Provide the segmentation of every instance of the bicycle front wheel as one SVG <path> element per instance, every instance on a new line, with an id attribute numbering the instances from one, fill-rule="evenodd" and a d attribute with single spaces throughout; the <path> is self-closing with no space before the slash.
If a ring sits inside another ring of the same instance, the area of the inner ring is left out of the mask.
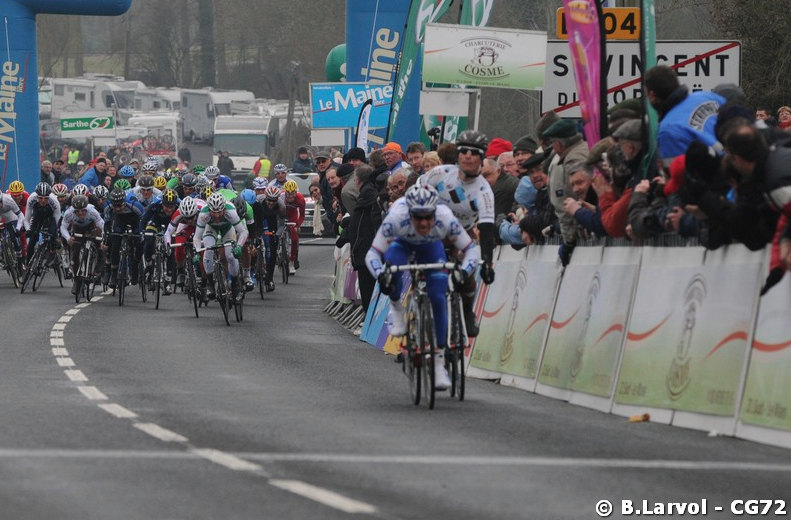
<path id="1" fill-rule="evenodd" d="M 429 409 L 433 409 L 435 404 L 435 363 L 436 357 L 434 351 L 436 347 L 436 342 L 434 334 L 434 328 L 433 315 L 430 301 L 427 299 L 420 304 L 421 310 L 420 318 L 422 331 L 421 350 L 423 359 L 422 368 L 423 381 L 425 389 L 426 403 Z"/>
<path id="2" fill-rule="evenodd" d="M 159 309 L 162 290 L 163 280 L 162 258 L 158 252 L 155 258 L 154 271 L 153 275 L 154 277 L 155 301 L 155 309 Z"/>
<path id="3" fill-rule="evenodd" d="M 186 291 L 193 304 L 196 318 L 199 318 L 200 295 L 197 283 L 197 279 L 195 271 L 195 267 L 192 263 L 191 259 L 188 259 L 186 264 L 187 274 L 187 278 L 186 282 L 187 286 Z"/>
<path id="4" fill-rule="evenodd" d="M 264 252 L 260 248 L 257 252 L 256 269 L 256 281 L 259 289 L 260 297 L 263 301 L 265 292 L 265 267 Z"/>
<path id="5" fill-rule="evenodd" d="M 457 397 L 460 401 L 464 401 L 465 387 L 465 379 L 464 356 L 467 341 L 463 329 L 462 324 L 463 316 L 461 310 L 461 302 L 459 293 L 454 293 L 451 299 L 451 310 L 450 314 L 451 332 L 449 339 L 449 346 L 445 357 L 450 369 L 451 386 L 450 393 L 450 397 Z"/>
<path id="6" fill-rule="evenodd" d="M 230 326 L 229 314 L 230 294 L 229 296 L 228 277 L 227 272 L 221 260 L 215 260 L 215 270 L 216 298 L 221 308 L 226 324 Z"/>
<path id="7" fill-rule="evenodd" d="M 408 380 L 411 401 L 415 406 L 419 405 L 421 400 L 422 380 L 421 374 L 422 358 L 420 352 L 420 339 L 422 336 L 422 324 L 420 318 L 420 310 L 415 298 L 410 296 L 407 307 L 407 315 L 408 333 L 406 339 L 406 351 L 403 368 Z"/>

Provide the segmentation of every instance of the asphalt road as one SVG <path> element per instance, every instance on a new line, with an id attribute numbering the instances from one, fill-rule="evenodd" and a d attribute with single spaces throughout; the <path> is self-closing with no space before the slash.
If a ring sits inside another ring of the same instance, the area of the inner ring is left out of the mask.
<path id="1" fill-rule="evenodd" d="M 465 403 L 440 394 L 435 411 L 410 404 L 405 379 L 391 357 L 357 340 L 323 312 L 333 268 L 329 240 L 301 247 L 302 270 L 263 301 L 248 293 L 244 323 L 226 326 L 216 304 L 204 309 L 197 320 L 182 293 L 165 298 L 159 311 L 131 290 L 122 309 L 110 295 L 81 308 L 51 277 L 37 293 L 20 295 L 0 273 L 3 361 L 0 365 L 0 518 L 18 520 L 67 519 L 287 519 L 364 517 L 394 519 L 594 519 L 597 501 L 608 499 L 616 506 L 611 518 L 621 518 L 621 501 L 678 502 L 706 502 L 710 518 L 734 518 L 730 502 L 739 499 L 791 499 L 791 453 L 785 450 L 651 423 L 636 423 L 485 381 L 469 381 Z"/>

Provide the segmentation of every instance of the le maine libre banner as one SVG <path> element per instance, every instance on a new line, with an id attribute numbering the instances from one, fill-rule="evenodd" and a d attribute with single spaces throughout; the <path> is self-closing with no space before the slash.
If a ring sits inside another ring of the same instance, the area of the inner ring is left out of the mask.
<path id="1" fill-rule="evenodd" d="M 0 60 L 0 169 L 3 189 L 13 180 L 19 179 L 28 186 L 34 187 L 39 179 L 39 138 L 36 36 L 35 18 L 37 14 L 76 14 L 96 16 L 112 16 L 122 14 L 128 10 L 132 0 L 3 0 L 0 4 L 0 44 L 3 48 Z"/>
<path id="2" fill-rule="evenodd" d="M 387 126 L 394 88 L 390 85 L 355 83 L 315 83 L 310 85 L 312 122 L 313 129 L 344 128 L 357 128 L 361 109 L 368 99 L 372 100 L 372 107 L 368 125 L 370 129 L 382 128 Z"/>

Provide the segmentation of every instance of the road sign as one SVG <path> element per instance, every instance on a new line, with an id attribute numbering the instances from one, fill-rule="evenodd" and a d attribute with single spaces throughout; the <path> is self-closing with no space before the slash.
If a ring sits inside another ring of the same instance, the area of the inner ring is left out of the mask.
<path id="1" fill-rule="evenodd" d="M 115 137 L 115 122 L 114 118 L 110 112 L 75 112 L 71 113 L 64 113 L 60 121 L 61 125 L 61 130 L 63 137 L 75 138 L 96 137 Z"/>
<path id="2" fill-rule="evenodd" d="M 740 62 L 741 56 L 741 43 L 737 41 L 659 41 L 657 45 L 657 65 L 669 65 L 677 71 L 681 83 L 688 86 L 690 91 L 711 90 L 716 86 L 725 83 L 740 84 L 741 74 Z M 553 110 L 562 117 L 575 118 L 580 117 L 579 106 L 568 41 L 550 40 L 547 44 L 546 72 L 542 97 L 542 113 Z M 642 96 L 641 80 L 642 68 L 638 42 L 616 42 L 608 41 L 605 65 L 607 71 L 608 85 L 607 101 L 609 106 L 630 98 L 637 98 Z"/>
<path id="3" fill-rule="evenodd" d="M 603 13 L 605 34 L 608 40 L 639 40 L 642 21 L 639 8 L 604 8 Z M 562 7 L 557 10 L 556 17 L 556 30 L 557 38 L 562 39 L 568 39 L 568 33 L 564 14 L 565 10 Z"/>

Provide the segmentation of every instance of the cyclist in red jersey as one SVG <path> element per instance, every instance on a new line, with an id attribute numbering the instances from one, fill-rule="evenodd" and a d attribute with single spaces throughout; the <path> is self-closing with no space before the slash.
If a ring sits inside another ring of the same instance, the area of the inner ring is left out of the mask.
<path id="1" fill-rule="evenodd" d="M 283 195 L 286 207 L 287 222 L 292 222 L 297 225 L 289 227 L 289 231 L 291 235 L 291 246 L 289 272 L 292 276 L 299 267 L 298 253 L 299 251 L 299 231 L 305 219 L 305 210 L 306 202 L 304 196 L 299 192 L 297 183 L 293 180 L 289 180 L 284 184 Z"/>

